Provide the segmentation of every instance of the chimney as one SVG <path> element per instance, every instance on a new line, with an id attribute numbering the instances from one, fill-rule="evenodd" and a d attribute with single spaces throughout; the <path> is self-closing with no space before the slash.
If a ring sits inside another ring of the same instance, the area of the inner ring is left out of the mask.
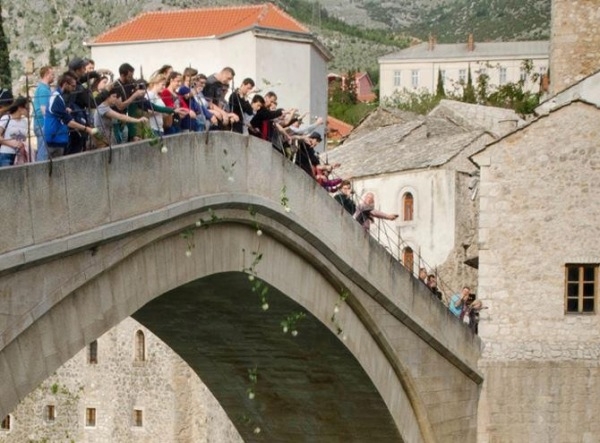
<path id="1" fill-rule="evenodd" d="M 474 51 L 475 47 L 473 32 L 468 35 L 467 46 L 467 51 L 471 52 Z"/>
<path id="2" fill-rule="evenodd" d="M 433 51 L 435 47 L 436 43 L 436 39 L 431 33 L 429 36 L 428 45 L 428 49 L 429 51 Z"/>

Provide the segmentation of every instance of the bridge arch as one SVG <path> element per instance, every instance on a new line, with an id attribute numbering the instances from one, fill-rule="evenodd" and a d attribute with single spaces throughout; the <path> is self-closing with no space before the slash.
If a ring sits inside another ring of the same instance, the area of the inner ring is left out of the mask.
<path id="1" fill-rule="evenodd" d="M 300 335 L 293 340 L 277 328 L 271 338 L 248 343 L 252 346 L 268 343 L 287 343 L 284 348 L 270 347 L 281 352 L 302 343 L 304 337 L 328 337 L 321 342 L 332 355 L 343 357 L 350 376 L 358 378 L 375 411 L 388 411 L 366 420 L 364 412 L 347 401 L 327 402 L 325 410 L 305 399 L 320 420 L 314 421 L 315 442 L 332 430 L 322 425 L 335 418 L 358 425 L 352 432 L 360 442 L 359 417 L 381 429 L 382 435 L 365 426 L 366 435 L 396 436 L 392 441 L 434 441 L 445 435 L 437 420 L 430 420 L 431 409 L 418 391 L 424 385 L 410 368 L 419 358 L 401 351 L 434 348 L 433 354 L 421 369 L 425 375 L 433 375 L 432 363 L 444 366 L 442 370 L 465 375 L 468 392 L 477 391 L 478 377 L 470 356 L 460 356 L 455 341 L 474 340 L 420 294 L 421 287 L 347 218 L 335 217 L 338 207 L 331 201 L 322 206 L 320 191 L 291 169 L 292 180 L 279 177 L 285 185 L 292 210 L 289 214 L 282 205 L 282 187 L 250 183 L 247 190 L 232 184 L 228 176 L 215 182 L 215 188 L 199 197 L 186 197 L 169 206 L 149 211 L 136 218 L 123 217 L 101 227 L 101 240 L 83 242 L 82 236 L 94 237 L 85 230 L 57 240 L 79 245 L 69 251 L 52 254 L 47 241 L 27 247 L 37 249 L 37 259 L 15 266 L 1 276 L 2 289 L 15 288 L 42 272 L 50 272 L 55 278 L 45 282 L 47 289 L 27 313 L 3 330 L 0 372 L 14 383 L 1 389 L 0 406 L 6 412 L 71 356 L 126 317 L 132 314 L 155 332 L 196 369 L 180 332 L 162 328 L 156 316 L 195 287 L 213 293 L 191 311 L 229 296 L 236 306 L 255 307 L 256 313 L 248 317 L 279 320 L 276 301 L 286 308 L 303 309 L 311 315 L 298 325 Z M 263 313 L 257 298 L 247 306 L 243 303 L 252 299 L 251 283 L 242 271 L 252 262 L 252 252 L 260 251 L 263 257 L 256 268 L 259 277 L 270 285 L 274 300 L 269 310 Z M 238 375 L 238 388 L 219 394 L 217 384 L 208 383 L 245 438 L 251 437 L 236 419 L 247 404 L 242 401 L 244 375 Z M 294 426 L 275 426 L 267 414 L 256 414 L 252 419 L 262 423 L 268 440 L 287 441 Z M 285 383 L 278 385 L 274 374 L 267 369 L 273 388 L 266 390 L 273 406 L 286 392 Z M 350 295 L 331 321 L 343 290 Z M 434 315 L 437 325 L 418 324 L 422 317 Z M 450 327 L 445 344 L 436 329 Z M 310 212 L 310 207 L 325 211 L 325 221 Z M 59 277 L 58 270 L 71 267 L 75 272 Z M 334 371 L 320 375 L 325 382 L 336 376 Z M 212 222 L 193 230 L 199 218 Z M 255 151 L 275 162 L 270 151 Z M 332 392 L 344 392 L 341 385 L 332 384 Z M 304 201 L 293 199 L 308 189 Z M 326 410 L 338 406 L 334 416 Z M 247 369 L 250 359 L 238 366 Z M 221 291 L 208 290 L 207 287 L 222 287 Z M 17 361 L 41 363 L 28 366 Z M 256 235 L 258 225 L 264 235 Z M 184 254 L 189 247 L 191 256 Z"/>

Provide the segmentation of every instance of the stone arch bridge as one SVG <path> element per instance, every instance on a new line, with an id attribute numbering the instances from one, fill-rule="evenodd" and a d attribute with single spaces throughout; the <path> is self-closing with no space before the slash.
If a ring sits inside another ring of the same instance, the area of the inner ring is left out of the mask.
<path id="1" fill-rule="evenodd" d="M 49 162 L 0 170 L 0 210 L 4 221 L 0 241 L 0 416 L 10 413 L 20 401 L 77 352 L 130 315 L 139 320 L 180 355 L 210 388 L 246 441 L 381 442 L 467 442 L 476 440 L 476 409 L 482 377 L 476 368 L 481 343 L 355 223 L 323 189 L 262 141 L 229 133 L 186 134 L 166 139 L 168 153 L 144 142 L 55 160 L 50 173 Z M 255 368 L 259 382 L 251 385 L 247 370 Z M 249 387 L 256 392 L 253 401 L 247 396 Z M 282 320 L 291 324 L 284 334 Z M 300 312 L 306 316 L 293 322 Z M 248 272 L 257 274 L 251 282 Z"/>

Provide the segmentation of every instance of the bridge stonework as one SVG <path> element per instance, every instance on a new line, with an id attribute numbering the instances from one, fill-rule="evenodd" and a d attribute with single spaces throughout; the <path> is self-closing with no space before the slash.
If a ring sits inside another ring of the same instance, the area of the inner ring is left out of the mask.
<path id="1" fill-rule="evenodd" d="M 348 216 L 316 183 L 261 141 L 228 133 L 187 134 L 167 139 L 167 155 L 143 142 L 54 161 L 50 176 L 48 162 L 2 170 L 0 209 L 10 230 L 0 231 L 0 398 L 0 414 L 4 416 L 69 358 L 128 316 L 134 316 L 179 354 L 210 388 L 246 441 L 344 441 L 467 442 L 476 440 L 476 410 L 482 378 L 476 366 L 482 344 Z M 263 255 L 256 267 L 258 277 L 269 285 L 269 310 L 264 311 L 244 271 L 254 259 L 253 251 Z M 283 333 L 279 322 L 290 312 L 306 312 L 295 338 Z M 259 375 L 255 402 L 247 399 L 248 369 L 256 366 Z M 246 422 L 261 426 L 260 439 Z M 213 221 L 195 230 L 197 220 Z M 349 294 L 340 305 L 340 294 Z"/>

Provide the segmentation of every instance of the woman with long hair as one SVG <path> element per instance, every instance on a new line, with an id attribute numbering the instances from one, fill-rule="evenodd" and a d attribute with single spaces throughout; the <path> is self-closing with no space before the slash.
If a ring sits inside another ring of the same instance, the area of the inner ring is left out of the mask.
<path id="1" fill-rule="evenodd" d="M 27 141 L 28 127 L 29 101 L 24 97 L 18 97 L 8 108 L 6 113 L 0 119 L 0 167 L 11 166 L 17 164 L 27 163 L 29 159 L 28 145 Z"/>

